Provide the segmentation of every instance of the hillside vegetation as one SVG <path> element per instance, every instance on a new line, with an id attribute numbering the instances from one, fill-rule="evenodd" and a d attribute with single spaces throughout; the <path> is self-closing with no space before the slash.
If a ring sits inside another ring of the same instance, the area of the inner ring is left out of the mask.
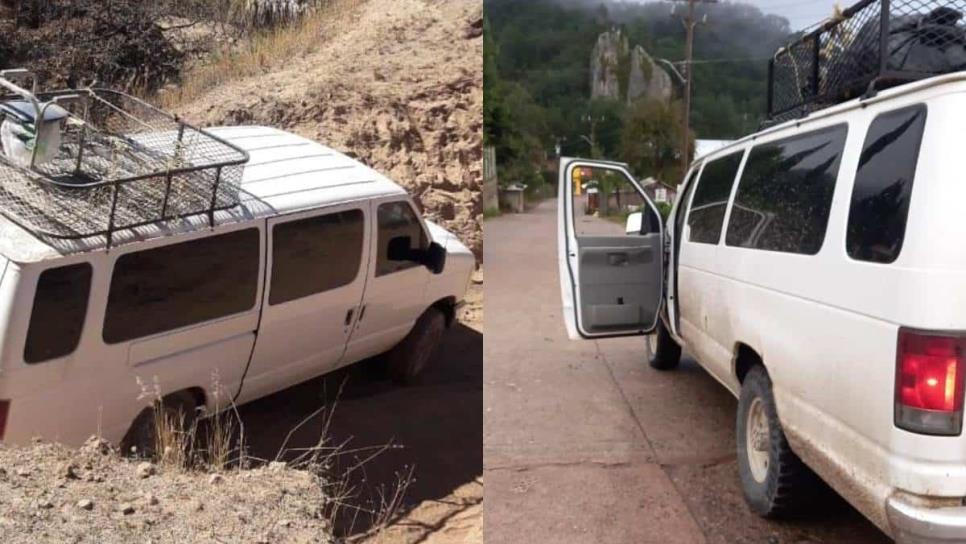
<path id="1" fill-rule="evenodd" d="M 498 147 L 498 160 L 505 171 L 518 172 L 518 163 L 551 154 L 559 141 L 564 154 L 589 155 L 591 150 L 581 136 L 590 134 L 590 125 L 582 119 L 589 115 L 600 120 L 594 126 L 601 156 L 622 159 L 627 153 L 622 141 L 629 108 L 621 103 L 590 101 L 590 55 L 599 34 L 616 26 L 621 28 L 632 44 L 640 44 L 653 56 L 677 62 L 685 57 L 684 30 L 680 21 L 671 14 L 671 4 L 568 0 L 486 0 L 485 7 L 488 29 L 485 56 L 487 95 L 486 114 L 487 140 Z M 698 139 L 732 139 L 755 130 L 765 115 L 767 59 L 791 36 L 787 19 L 762 13 L 758 8 L 743 4 L 722 3 L 700 6 L 699 18 L 707 14 L 707 24 L 698 28 L 695 42 L 692 129 Z"/>

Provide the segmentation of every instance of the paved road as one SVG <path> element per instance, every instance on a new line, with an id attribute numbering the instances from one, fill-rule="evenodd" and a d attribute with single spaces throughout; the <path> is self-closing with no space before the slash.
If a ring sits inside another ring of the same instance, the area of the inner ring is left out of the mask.
<path id="1" fill-rule="evenodd" d="M 692 361 L 685 361 L 677 372 L 658 373 L 645 365 L 643 338 L 590 341 L 568 341 L 561 320 L 556 264 L 555 203 L 549 200 L 530 213 L 493 219 L 485 223 L 484 261 L 487 268 L 484 361 L 484 480 L 486 488 L 484 527 L 487 543 L 553 542 L 558 543 L 807 543 L 818 542 L 883 543 L 889 540 L 834 494 L 811 518 L 789 523 L 766 522 L 750 513 L 741 497 L 736 466 L 734 428 L 735 399 Z"/>

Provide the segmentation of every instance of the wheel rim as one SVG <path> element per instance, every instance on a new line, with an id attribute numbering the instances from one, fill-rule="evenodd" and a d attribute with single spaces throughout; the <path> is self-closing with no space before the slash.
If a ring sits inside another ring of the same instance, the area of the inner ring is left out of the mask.
<path id="1" fill-rule="evenodd" d="M 647 340 L 648 338 L 649 355 L 652 356 L 656 354 L 657 350 L 657 333 L 648 335 Z"/>
<path id="2" fill-rule="evenodd" d="M 764 404 L 760 398 L 756 397 L 752 402 L 748 412 L 746 427 L 746 454 L 752 475 L 757 482 L 761 483 L 765 481 L 770 463 L 770 438 L 768 418 L 765 409 Z"/>

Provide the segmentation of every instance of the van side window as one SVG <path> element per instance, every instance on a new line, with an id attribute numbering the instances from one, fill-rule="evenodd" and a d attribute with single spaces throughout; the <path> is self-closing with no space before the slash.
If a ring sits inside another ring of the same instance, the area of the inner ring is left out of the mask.
<path id="1" fill-rule="evenodd" d="M 690 228 L 689 241 L 698 243 L 717 244 L 720 239 L 726 208 L 744 151 L 740 151 L 706 164 L 698 180 L 691 203 L 691 211 L 687 220 Z"/>
<path id="2" fill-rule="evenodd" d="M 362 260 L 364 233 L 364 215 L 362 210 L 356 209 L 287 222 L 273 226 L 273 244 L 272 277 L 269 303 L 275 305 L 341 287 L 352 283 L 358 275 Z"/>
<path id="3" fill-rule="evenodd" d="M 109 293 L 102 337 L 108 343 L 117 343 L 171 330 L 249 310 L 255 306 L 260 264 L 260 234 L 257 228 L 238 231 L 126 254 L 116 260 Z"/>
<path id="4" fill-rule="evenodd" d="M 818 253 L 824 241 L 832 199 L 848 129 L 847 125 L 840 125 L 806 134 L 757 146 L 751 151 L 737 190 L 725 243 L 732 246 L 810 255 Z"/>
<path id="5" fill-rule="evenodd" d="M 40 275 L 30 317 L 24 353 L 24 361 L 30 364 L 37 363 L 69 355 L 77 348 L 84 325 L 88 304 L 92 274 L 92 267 L 88 262 L 44 270 Z"/>
<path id="6" fill-rule="evenodd" d="M 846 243 L 848 255 L 854 259 L 880 263 L 890 263 L 896 260 L 903 244 L 910 199 L 927 113 L 925 105 L 918 105 L 878 115 L 870 125 L 860 158 L 851 200 Z"/>
<path id="7" fill-rule="evenodd" d="M 408 202 L 403 201 L 380 204 L 377 211 L 378 231 L 378 247 L 376 273 L 376 277 L 382 276 L 418 266 L 415 262 L 390 261 L 388 257 L 389 242 L 395 237 L 406 236 L 410 237 L 411 245 L 414 249 L 426 249 L 429 245 L 427 236 L 423 229 L 418 216 Z"/>

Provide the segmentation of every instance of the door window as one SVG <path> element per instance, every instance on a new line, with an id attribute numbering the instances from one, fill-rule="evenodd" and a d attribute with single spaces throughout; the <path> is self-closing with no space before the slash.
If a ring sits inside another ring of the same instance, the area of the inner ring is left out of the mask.
<path id="1" fill-rule="evenodd" d="M 45 270 L 40 275 L 31 313 L 24 353 L 25 363 L 37 363 L 65 356 L 73 352 L 78 345 L 85 321 L 91 284 L 92 268 L 88 262 Z"/>
<path id="2" fill-rule="evenodd" d="M 642 212 L 642 232 L 653 233 L 660 233 L 660 219 L 646 203 L 643 196 L 622 171 L 610 168 L 586 166 L 578 166 L 573 169 L 572 176 L 573 189 L 572 194 L 572 208 L 574 223 L 574 233 L 577 237 L 625 235 L 628 217 L 635 212 Z"/>
<path id="3" fill-rule="evenodd" d="M 818 253 L 824 241 L 836 181 L 847 134 L 847 125 L 841 125 L 757 146 L 751 151 L 737 191 L 726 236 L 726 245 L 732 246 L 810 255 Z"/>
<path id="4" fill-rule="evenodd" d="M 273 248 L 272 277 L 269 301 L 272 305 L 283 303 L 344 286 L 353 282 L 359 273 L 362 258 L 364 237 L 364 212 L 356 209 L 277 224 L 273 228 Z"/>
<path id="5" fill-rule="evenodd" d="M 848 224 L 846 245 L 849 256 L 858 260 L 882 263 L 890 263 L 896 260 L 902 248 L 912 189 L 927 114 L 925 105 L 918 105 L 878 115 L 873 121 L 868 131 L 859 163 L 852 195 Z"/>
<path id="6" fill-rule="evenodd" d="M 255 306 L 260 265 L 260 232 L 253 228 L 126 254 L 120 257 L 115 264 L 106 311 L 103 334 L 106 343 L 116 343 L 151 335 L 250 310 Z"/>
<path id="7" fill-rule="evenodd" d="M 379 205 L 377 214 L 378 230 L 378 249 L 376 271 L 376 277 L 387 275 L 421 265 L 412 261 L 393 261 L 389 259 L 389 244 L 392 239 L 403 236 L 409 236 L 412 249 L 425 249 L 429 248 L 429 242 L 418 215 L 407 201 L 398 201 Z"/>
<path id="8" fill-rule="evenodd" d="M 725 213 L 732 189 L 744 151 L 741 151 L 710 162 L 705 165 L 697 184 L 691 204 L 687 221 L 690 228 L 689 241 L 717 245 L 720 239 Z"/>

